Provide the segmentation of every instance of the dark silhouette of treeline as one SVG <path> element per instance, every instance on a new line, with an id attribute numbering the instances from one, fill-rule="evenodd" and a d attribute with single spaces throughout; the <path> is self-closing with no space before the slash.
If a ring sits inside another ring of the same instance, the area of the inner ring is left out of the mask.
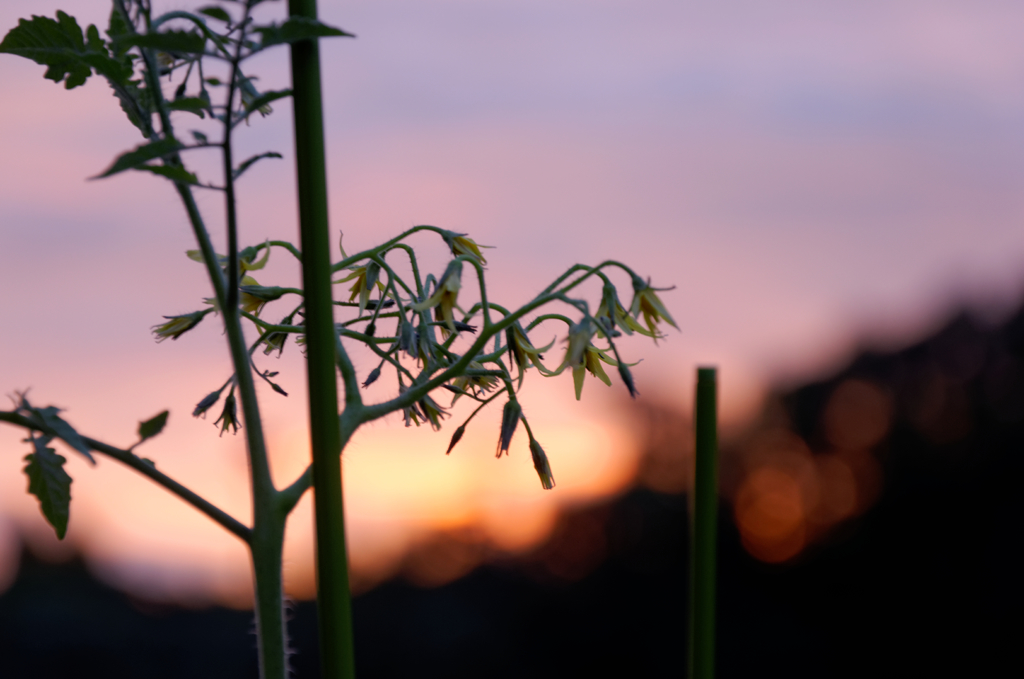
<path id="1" fill-rule="evenodd" d="M 720 677 L 1003 676 L 1019 665 L 1024 494 L 1024 311 L 1003 322 L 988 326 L 965 313 L 919 344 L 889 353 L 864 352 L 834 376 L 770 397 L 759 418 L 722 448 L 718 661 Z M 685 487 L 690 431 L 688 416 L 640 398 L 633 414 L 647 449 L 637 487 L 620 498 L 564 513 L 547 543 L 529 556 L 488 562 L 458 580 L 428 589 L 398 579 L 381 585 L 355 599 L 357 669 L 361 679 L 393 677 L 683 677 L 686 669 L 687 554 Z M 25 554 L 17 581 L 0 598 L 0 677 L 7 679 L 61 677 L 257 677 L 251 614 L 223 609 L 196 611 L 140 603 L 92 579 L 80 561 L 48 566 Z M 318 677 L 314 603 L 294 604 L 291 625 L 296 677 Z M 410 557 L 409 572 L 423 572 L 481 550 L 469 536 L 441 535 Z"/>

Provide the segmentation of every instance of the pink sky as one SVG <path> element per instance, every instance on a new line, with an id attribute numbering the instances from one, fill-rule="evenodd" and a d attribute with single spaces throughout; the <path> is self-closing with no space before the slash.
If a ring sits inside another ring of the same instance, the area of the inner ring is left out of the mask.
<path id="1" fill-rule="evenodd" d="M 570 264 L 617 257 L 675 290 L 662 296 L 683 330 L 658 347 L 628 343 L 641 393 L 686 401 L 697 362 L 721 366 L 725 416 L 740 419 L 770 382 L 796 379 L 841 361 L 860 341 L 899 342 L 927 329 L 956 303 L 1015 302 L 1023 279 L 1024 47 L 1016 34 L 1024 9 L 1011 2 L 707 3 L 664 1 L 321 1 L 321 18 L 360 35 L 323 44 L 332 217 L 352 251 L 420 222 L 463 231 L 496 248 L 488 254 L 494 296 L 511 304 L 524 301 Z M 85 182 L 140 139 L 99 79 L 71 93 L 42 79 L 43 67 L 3 54 L 0 69 L 5 105 L 0 110 L 0 289 L 6 290 L 0 346 L 0 389 L 32 388 L 36 400 L 68 408 L 67 418 L 86 434 L 128 445 L 138 420 L 170 407 L 171 424 L 147 452 L 164 469 L 241 515 L 247 513 L 241 439 L 217 439 L 211 423 L 188 418 L 192 405 L 228 374 L 223 340 L 211 323 L 178 341 L 155 345 L 148 330 L 163 315 L 192 311 L 209 292 L 200 268 L 182 255 L 193 243 L 170 187 L 143 175 Z M 456 455 L 442 456 L 450 432 L 406 431 L 398 420 L 375 424 L 345 456 L 353 560 L 371 577 L 384 577 L 405 549 L 433 527 L 481 526 L 496 544 L 516 550 L 538 539 L 558 506 L 617 491 L 627 485 L 633 462 L 628 425 L 604 412 L 616 403 L 604 385 L 590 384 L 578 405 L 566 377 L 530 387 L 526 405 L 550 454 L 559 488 L 544 494 L 521 446 L 509 459 L 493 460 L 494 414 L 469 434 Z M 110 461 L 93 470 L 74 461 L 71 539 L 107 577 L 127 587 L 245 603 L 243 548 L 200 516 Z M 296 237 L 289 106 L 282 101 L 272 116 L 241 131 L 241 153 L 280 150 L 286 159 L 255 167 L 244 181 L 242 215 L 245 242 Z M 299 473 L 304 455 L 302 364 L 291 347 L 280 365 L 290 399 L 262 395 L 280 478 Z M 42 527 L 35 500 L 25 495 L 18 432 L 0 427 L 0 562 L 15 531 Z M 0 7 L 0 31 L 24 16 L 65 11 L 102 26 L 109 8 L 97 0 L 5 0 Z M 308 593 L 309 509 L 300 508 L 292 525 L 286 569 L 297 593 Z M 264 89 L 286 86 L 287 53 L 281 48 L 256 65 Z M 296 269 L 282 258 L 273 260 L 267 282 L 295 280 Z M 220 243 L 220 207 L 211 195 L 202 202 Z M 268 3 L 267 16 L 283 13 L 284 3 Z"/>

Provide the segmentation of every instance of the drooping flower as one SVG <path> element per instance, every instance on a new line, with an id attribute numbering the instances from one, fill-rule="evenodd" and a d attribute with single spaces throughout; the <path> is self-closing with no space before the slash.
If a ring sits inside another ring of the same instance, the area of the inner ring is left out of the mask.
<path id="1" fill-rule="evenodd" d="M 403 415 L 405 422 L 405 426 L 408 427 L 414 424 L 418 426 L 423 422 L 429 422 L 431 426 L 435 431 L 441 429 L 441 419 L 449 415 L 441 406 L 428 395 L 426 395 L 415 403 L 403 409 Z M 403 385 L 400 388 L 400 393 L 407 391 L 407 387 Z"/>
<path id="2" fill-rule="evenodd" d="M 261 287 L 255 279 L 245 274 L 240 281 L 240 288 L 244 288 L 240 291 L 239 306 L 241 310 L 252 314 L 258 316 L 263 307 L 267 302 L 267 300 L 256 294 L 244 291 L 245 287 L 257 288 Z"/>
<path id="3" fill-rule="evenodd" d="M 603 338 L 609 330 L 616 337 L 615 328 L 621 328 L 628 336 L 635 332 L 642 335 L 654 338 L 662 337 L 653 333 L 639 324 L 619 302 L 616 289 L 611 285 L 605 285 L 600 304 L 594 316 L 598 326 L 598 335 Z"/>
<path id="4" fill-rule="evenodd" d="M 486 265 L 486 260 L 481 253 L 480 248 L 492 248 L 495 246 L 487 246 L 478 244 L 472 239 L 465 234 L 460 234 L 449 231 L 447 231 L 442 235 L 451 250 L 454 257 L 467 256 L 477 261 L 482 265 Z"/>
<path id="5" fill-rule="evenodd" d="M 543 357 L 543 352 L 547 351 L 554 345 L 554 339 L 547 345 L 541 348 L 535 347 L 531 342 L 526 332 L 518 321 L 506 328 L 506 341 L 511 359 L 519 369 L 519 384 L 522 384 L 525 372 L 531 365 L 535 366 L 542 375 L 550 376 L 556 373 L 545 367 L 541 361 Z"/>
<path id="6" fill-rule="evenodd" d="M 152 327 L 152 331 L 158 343 L 170 338 L 175 340 L 185 333 L 197 326 L 203 319 L 210 310 L 204 310 L 181 315 L 173 316 L 164 316 L 166 322 Z"/>
<path id="7" fill-rule="evenodd" d="M 233 427 L 233 433 L 237 433 L 240 426 L 237 419 L 236 401 L 234 393 L 234 389 L 232 389 L 225 401 L 221 415 L 215 423 L 215 426 L 222 423 L 220 435 L 222 436 L 224 432 L 228 430 L 229 427 Z"/>
<path id="8" fill-rule="evenodd" d="M 248 123 L 248 115 L 252 113 L 249 110 L 252 105 L 262 94 L 252 85 L 252 78 L 242 78 L 240 81 L 240 89 L 243 104 L 247 110 L 246 119 Z M 256 109 L 264 118 L 271 113 L 273 109 L 269 104 L 263 104 Z"/>
<path id="9" fill-rule="evenodd" d="M 461 286 L 462 262 L 454 259 L 447 267 L 437 285 L 433 294 L 425 300 L 411 306 L 414 311 L 422 311 L 437 306 L 440 310 L 441 318 L 451 332 L 456 332 L 455 320 L 452 310 L 457 307 L 457 297 Z"/>
<path id="10" fill-rule="evenodd" d="M 351 268 L 352 273 L 345 277 L 333 282 L 337 284 L 342 283 L 355 279 L 350 291 L 349 303 L 359 297 L 359 313 L 361 314 L 365 311 L 370 300 L 370 295 L 375 284 L 382 293 L 386 289 L 379 279 L 380 265 L 375 262 L 370 262 L 366 265 Z"/>
<path id="11" fill-rule="evenodd" d="M 570 327 L 567 339 L 568 344 L 566 354 L 562 365 L 574 367 L 582 363 L 584 360 L 585 349 L 589 346 L 596 329 L 593 322 L 589 318 L 585 318 Z"/>
<path id="12" fill-rule="evenodd" d="M 655 336 L 655 342 L 658 336 L 658 323 L 663 320 L 678 330 L 679 328 L 655 292 L 669 290 L 673 288 L 653 288 L 650 284 L 650 279 L 646 282 L 637 277 L 633 279 L 634 297 L 630 310 L 631 315 L 638 319 L 642 313 L 649 331 Z"/>
<path id="13" fill-rule="evenodd" d="M 452 386 L 456 391 L 452 404 L 464 393 L 470 393 L 476 397 L 482 392 L 488 392 L 499 384 L 499 380 L 497 376 L 493 375 L 462 375 L 452 381 Z M 467 366 L 467 370 L 474 371 L 483 371 L 486 369 L 482 365 L 472 360 Z"/>
<path id="14" fill-rule="evenodd" d="M 604 362 L 612 366 L 619 366 L 617 361 L 608 357 L 607 350 L 600 349 L 589 343 L 585 348 L 581 360 L 572 365 L 572 369 L 576 398 L 580 401 L 586 371 L 607 385 L 611 387 L 611 380 L 600 363 Z"/>

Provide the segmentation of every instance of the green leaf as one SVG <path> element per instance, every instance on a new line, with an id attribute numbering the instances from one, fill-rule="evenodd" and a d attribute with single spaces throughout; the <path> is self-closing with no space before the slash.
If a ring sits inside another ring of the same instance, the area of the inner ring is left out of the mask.
<path id="1" fill-rule="evenodd" d="M 45 408 L 31 408 L 31 410 L 47 428 L 51 430 L 62 440 L 74 449 L 86 457 L 91 463 L 95 464 L 95 460 L 84 441 L 74 428 L 56 414 L 61 411 L 52 405 Z"/>
<path id="2" fill-rule="evenodd" d="M 118 85 L 111 83 L 115 96 L 118 100 L 123 111 L 134 126 L 139 129 L 143 136 L 148 138 L 151 128 L 147 118 L 149 111 L 144 109 L 142 92 L 134 81 L 128 81 L 123 85 Z"/>
<path id="3" fill-rule="evenodd" d="M 18 55 L 48 67 L 44 77 L 57 83 L 64 82 L 66 89 L 72 89 L 85 83 L 94 70 L 114 82 L 123 83 L 131 76 L 131 68 L 111 57 L 98 31 L 93 25 L 87 31 L 88 43 L 76 19 L 59 10 L 56 21 L 47 17 L 33 16 L 31 20 L 20 19 L 18 26 L 9 31 L 0 44 L 0 52 Z"/>
<path id="4" fill-rule="evenodd" d="M 206 38 L 199 33 L 177 30 L 147 34 L 132 34 L 119 37 L 116 43 L 117 49 L 134 46 L 142 48 L 146 48 L 174 54 L 202 54 L 205 48 Z"/>
<path id="5" fill-rule="evenodd" d="M 129 26 L 121 13 L 116 6 L 112 7 L 108 24 L 107 35 L 114 43 L 113 45 L 115 57 L 120 57 L 127 51 L 127 47 L 118 45 L 116 40 L 130 33 Z"/>
<path id="6" fill-rule="evenodd" d="M 47 447 L 48 438 L 33 438 L 35 451 L 24 458 L 27 463 L 24 470 L 29 480 L 28 492 L 37 497 L 44 516 L 53 527 L 59 539 L 63 539 L 66 533 L 69 517 L 71 478 L 63 468 L 66 458 L 55 453 L 53 449 Z"/>
<path id="7" fill-rule="evenodd" d="M 258 161 L 264 158 L 282 158 L 282 154 L 275 152 L 266 152 L 249 158 L 238 166 L 233 173 L 233 177 L 236 179 L 244 173 L 251 166 Z"/>
<path id="8" fill-rule="evenodd" d="M 209 142 L 207 135 L 199 131 L 192 130 L 191 133 L 197 142 L 201 144 L 208 144 Z"/>
<path id="9" fill-rule="evenodd" d="M 194 185 L 199 185 L 198 177 L 193 173 L 189 172 L 182 167 L 177 166 L 155 165 L 142 165 L 135 168 L 135 170 L 146 171 L 165 177 L 179 183 Z"/>
<path id="10" fill-rule="evenodd" d="M 253 31 L 262 34 L 261 49 L 280 44 L 288 44 L 304 40 L 325 37 L 355 37 L 354 34 L 324 24 L 316 20 L 305 17 L 291 17 L 281 25 L 275 24 L 253 27 Z"/>
<path id="11" fill-rule="evenodd" d="M 139 424 L 138 433 L 141 442 L 158 435 L 164 428 L 168 419 L 169 411 L 165 410 L 152 418 Z"/>
<path id="12" fill-rule="evenodd" d="M 199 13 L 224 22 L 230 25 L 232 23 L 232 19 L 229 13 L 221 7 L 215 6 L 207 6 L 196 10 Z"/>
<path id="13" fill-rule="evenodd" d="M 167 103 L 170 110 L 185 111 L 196 114 L 203 119 L 204 113 L 209 107 L 209 102 L 201 97 L 182 97 Z"/>
<path id="14" fill-rule="evenodd" d="M 176 151 L 180 146 L 176 139 L 166 138 L 151 143 L 140 145 L 131 151 L 121 154 L 106 171 L 92 179 L 104 178 L 129 169 L 137 168 L 147 162 L 167 155 Z"/>

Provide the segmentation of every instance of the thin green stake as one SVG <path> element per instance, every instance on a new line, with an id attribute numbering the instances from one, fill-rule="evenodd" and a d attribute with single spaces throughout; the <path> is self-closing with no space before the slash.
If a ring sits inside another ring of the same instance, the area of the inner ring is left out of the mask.
<path id="1" fill-rule="evenodd" d="M 335 343 L 336 339 L 331 292 L 326 173 L 319 49 L 315 39 L 292 43 L 291 51 L 296 157 L 305 307 L 305 318 L 316 532 L 318 615 L 322 677 L 326 679 L 351 679 L 355 677 L 351 610 L 340 462 L 342 436 L 339 424 Z M 316 0 L 289 0 L 290 17 L 317 18 Z"/>
<path id="2" fill-rule="evenodd" d="M 689 674 L 690 679 L 712 679 L 714 675 L 715 647 L 715 622 L 716 600 L 715 593 L 718 485 L 717 400 L 716 368 L 698 367 L 695 406 L 695 444 L 694 482 L 690 498 L 691 528 Z"/>

